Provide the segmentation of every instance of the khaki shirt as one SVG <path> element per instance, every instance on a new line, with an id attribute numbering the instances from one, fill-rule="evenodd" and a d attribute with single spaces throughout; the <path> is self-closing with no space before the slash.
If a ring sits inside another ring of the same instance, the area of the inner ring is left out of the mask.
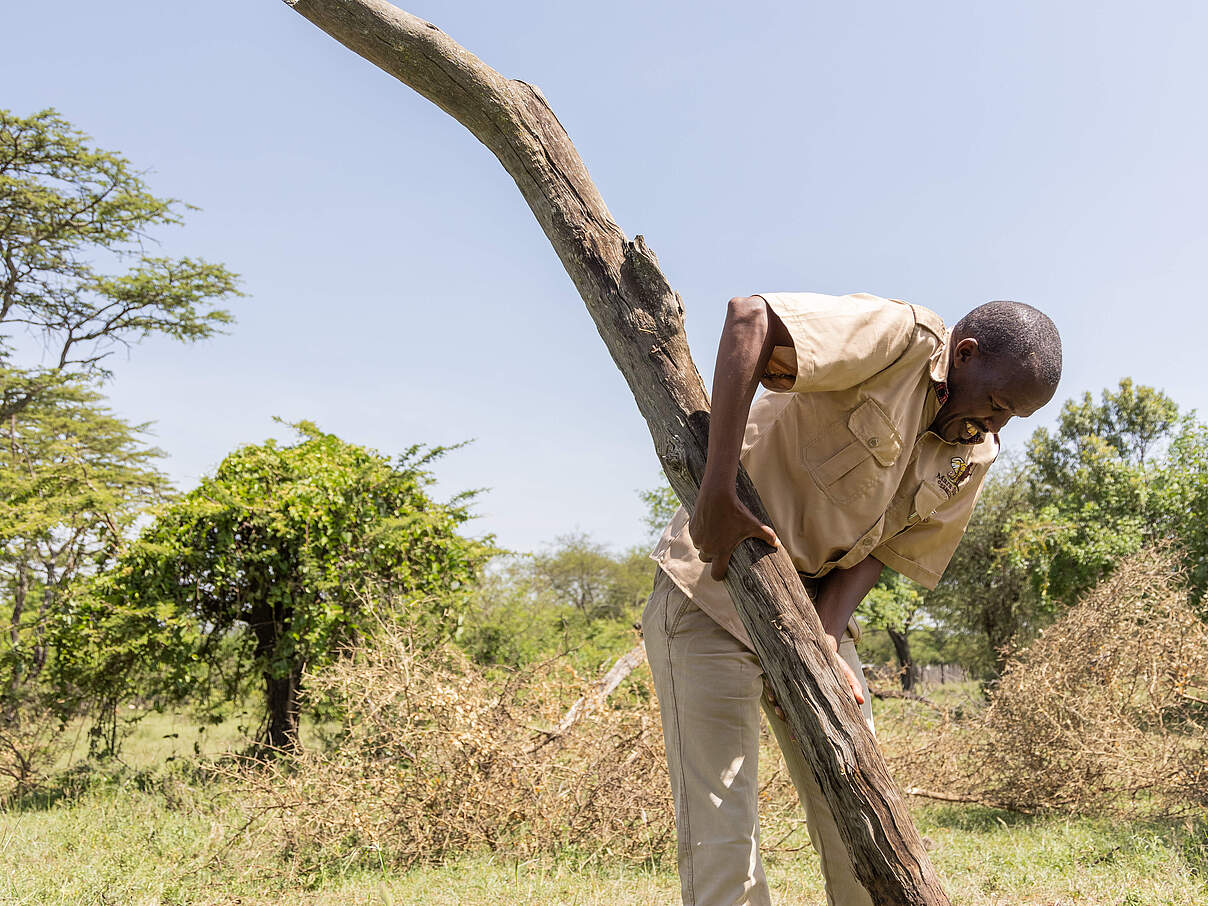
<path id="1" fill-rule="evenodd" d="M 870 555 L 929 589 L 935 587 L 962 536 L 990 465 L 999 451 L 995 435 L 976 445 L 949 443 L 927 429 L 940 407 L 936 386 L 948 376 L 948 333 L 940 317 L 925 308 L 862 293 L 839 297 L 808 293 L 760 294 L 788 328 L 794 347 L 776 347 L 761 383 L 769 390 L 753 402 L 740 455 L 771 517 L 771 523 L 800 574 L 820 578 L 835 569 L 849 569 Z M 689 536 L 687 511 L 680 507 L 651 555 L 695 604 L 748 645 L 748 636 L 724 585 L 711 579 Z"/>

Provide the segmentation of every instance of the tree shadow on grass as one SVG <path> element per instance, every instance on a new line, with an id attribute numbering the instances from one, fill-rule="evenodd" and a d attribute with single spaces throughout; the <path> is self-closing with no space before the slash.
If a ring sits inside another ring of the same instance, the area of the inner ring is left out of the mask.
<path id="1" fill-rule="evenodd" d="M 164 764 L 153 767 L 132 767 L 114 758 L 90 759 L 75 764 L 39 781 L 36 785 L 15 789 L 0 799 L 0 811 L 14 813 L 47 811 L 62 803 L 72 803 L 98 791 L 111 790 L 145 793 L 161 796 L 170 804 L 180 798 L 174 785 L 180 782 L 203 784 L 213 776 L 213 771 L 205 763 L 172 757 Z"/>
<path id="2" fill-rule="evenodd" d="M 996 830 L 1001 828 L 1028 827 L 1042 820 L 1040 816 L 974 804 L 967 805 L 937 805 L 929 806 L 916 813 L 920 825 L 932 826 L 961 831 L 983 832 Z"/>
<path id="3" fill-rule="evenodd" d="M 76 801 L 91 792 L 104 787 L 119 787 L 146 790 L 152 787 L 153 779 L 149 771 L 134 771 L 117 761 L 89 759 L 73 765 L 33 784 L 18 788 L 9 793 L 0 804 L 4 811 L 14 813 L 48 811 L 60 803 Z"/>
<path id="4" fill-rule="evenodd" d="M 1043 814 L 1028 814 L 980 805 L 945 805 L 935 804 L 916 811 L 915 815 L 921 832 L 934 828 L 973 833 L 989 833 L 1000 830 L 1025 829 L 1054 822 L 1084 823 L 1095 828 L 1102 849 L 1093 853 L 1079 853 L 1080 863 L 1112 861 L 1120 854 L 1157 845 L 1182 856 L 1194 874 L 1208 879 L 1208 816 L 1190 816 L 1167 818 L 1137 818 L 1133 820 L 1123 820 L 1106 816 L 1094 817 L 1053 813 Z"/>

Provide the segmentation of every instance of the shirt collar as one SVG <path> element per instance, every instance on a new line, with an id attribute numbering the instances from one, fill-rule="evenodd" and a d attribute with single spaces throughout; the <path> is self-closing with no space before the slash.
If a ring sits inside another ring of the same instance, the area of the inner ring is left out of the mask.
<path id="1" fill-rule="evenodd" d="M 942 341 L 929 358 L 928 369 L 930 385 L 924 405 L 921 431 L 925 431 L 947 399 L 948 391 L 946 382 L 949 368 L 949 348 L 951 337 L 951 330 L 946 330 Z"/>
<path id="2" fill-rule="evenodd" d="M 933 381 L 937 383 L 945 383 L 949 368 L 949 347 L 951 339 L 951 330 L 945 330 L 943 340 L 929 358 L 929 372 Z"/>

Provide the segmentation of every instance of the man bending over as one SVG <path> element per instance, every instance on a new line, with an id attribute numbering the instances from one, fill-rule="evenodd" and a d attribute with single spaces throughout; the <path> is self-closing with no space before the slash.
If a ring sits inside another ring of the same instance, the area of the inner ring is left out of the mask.
<path id="1" fill-rule="evenodd" d="M 1028 417 L 1052 399 L 1061 371 L 1061 342 L 1051 319 L 1026 304 L 998 300 L 975 308 L 948 331 L 939 316 L 919 306 L 864 294 L 841 296 L 780 292 L 731 300 L 717 355 L 706 466 L 695 513 L 677 512 L 652 555 L 660 567 L 641 623 L 660 706 L 675 808 L 680 876 L 684 906 L 767 906 L 771 903 L 759 855 L 757 818 L 759 713 L 761 701 L 806 812 L 808 829 L 821 861 L 830 906 L 871 906 L 810 767 L 802 758 L 775 703 L 765 692 L 761 666 L 722 580 L 736 544 L 752 536 L 787 548 L 836 653 L 836 659 L 871 729 L 869 695 L 855 648 L 860 632 L 852 614 L 886 566 L 933 589 L 953 554 L 998 448 L 997 432 L 1014 416 Z M 747 467 L 773 524 L 761 524 L 736 497 L 738 463 Z M 770 391 L 751 403 L 758 383 Z"/>

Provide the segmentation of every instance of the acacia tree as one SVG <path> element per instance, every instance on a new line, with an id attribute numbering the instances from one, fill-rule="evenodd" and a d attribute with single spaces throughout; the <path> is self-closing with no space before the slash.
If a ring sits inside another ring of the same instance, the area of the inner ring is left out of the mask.
<path id="1" fill-rule="evenodd" d="M 618 556 L 582 532 L 559 535 L 551 549 L 533 556 L 530 571 L 531 581 L 537 589 L 547 591 L 557 604 L 573 607 L 584 620 L 621 617 L 647 596 L 654 567 L 644 551 L 633 549 Z"/>
<path id="2" fill-rule="evenodd" d="M 0 422 L 0 607 L 6 608 L 6 632 L 0 647 L 5 712 L 14 720 L 18 693 L 40 675 L 50 655 L 51 627 L 74 583 L 116 552 L 134 519 L 145 505 L 166 499 L 168 480 L 154 465 L 162 452 L 143 443 L 139 435 L 144 426 L 133 426 L 114 416 L 101 402 L 101 395 L 80 381 L 68 381 L 49 387 L 20 411 Z"/>
<path id="3" fill-rule="evenodd" d="M 1169 520 L 1163 518 L 1163 508 L 1177 502 L 1156 493 L 1161 473 L 1179 465 L 1166 457 L 1168 444 L 1181 424 L 1177 403 L 1160 391 L 1123 378 L 1116 389 L 1104 389 L 1097 403 L 1088 393 L 1063 405 L 1055 432 L 1040 427 L 1029 441 L 1028 460 L 1032 470 L 1031 503 L 1047 522 L 1061 523 L 1065 530 L 1054 533 L 1048 546 L 1050 559 L 1044 578 L 1045 592 L 1064 610 L 1114 569 L 1116 562 L 1157 538 Z"/>
<path id="4" fill-rule="evenodd" d="M 1068 477 L 1079 470 L 1092 439 L 1096 439 L 1115 453 L 1123 461 L 1140 466 L 1145 464 L 1179 425 L 1178 405 L 1162 391 L 1143 385 L 1136 385 L 1130 377 L 1120 379 L 1117 390 L 1103 389 L 1098 403 L 1088 391 L 1079 399 L 1068 399 L 1063 405 L 1055 434 L 1042 428 L 1033 433 L 1029 457 L 1038 470 L 1040 482 L 1060 487 Z"/>
<path id="5" fill-rule="evenodd" d="M 1155 482 L 1155 490 L 1159 498 L 1157 529 L 1161 536 L 1175 539 L 1182 553 L 1193 603 L 1197 605 L 1201 614 L 1208 618 L 1208 608 L 1204 605 L 1208 597 L 1208 425 L 1186 416 L 1171 441 L 1163 465 Z"/>
<path id="6" fill-rule="evenodd" d="M 222 266 L 191 257 L 152 256 L 144 251 L 156 228 L 182 223 L 183 202 L 153 195 L 139 172 L 121 155 L 92 146 L 88 137 L 50 109 L 23 118 L 0 108 L 0 367 L 0 418 L 6 418 L 70 376 L 107 377 L 104 361 L 114 350 L 156 333 L 188 342 L 209 337 L 232 319 L 216 302 L 236 294 L 236 276 Z M 42 345 L 46 365 L 18 369 L 11 360 L 17 334 Z"/>
<path id="7" fill-rule="evenodd" d="M 81 654 L 73 668 L 75 680 L 105 703 L 107 715 L 134 686 L 183 699 L 207 688 L 201 668 L 215 665 L 221 641 L 236 633 L 254 670 L 262 677 L 266 717 L 262 738 L 270 747 L 291 748 L 297 745 L 299 693 L 304 669 L 322 665 L 365 626 L 375 608 L 396 600 L 413 617 L 448 635 L 455 627 L 456 594 L 472 580 L 490 550 L 489 543 L 462 538 L 456 531 L 468 518 L 469 493 L 442 505 L 426 493 L 433 477 L 425 467 L 445 449 L 412 447 L 394 461 L 302 422 L 295 426 L 302 436 L 298 442 L 284 446 L 273 440 L 235 450 L 195 489 L 161 509 L 151 525 L 95 580 L 66 629 Z M 99 725 L 112 735 L 112 722 Z"/>

